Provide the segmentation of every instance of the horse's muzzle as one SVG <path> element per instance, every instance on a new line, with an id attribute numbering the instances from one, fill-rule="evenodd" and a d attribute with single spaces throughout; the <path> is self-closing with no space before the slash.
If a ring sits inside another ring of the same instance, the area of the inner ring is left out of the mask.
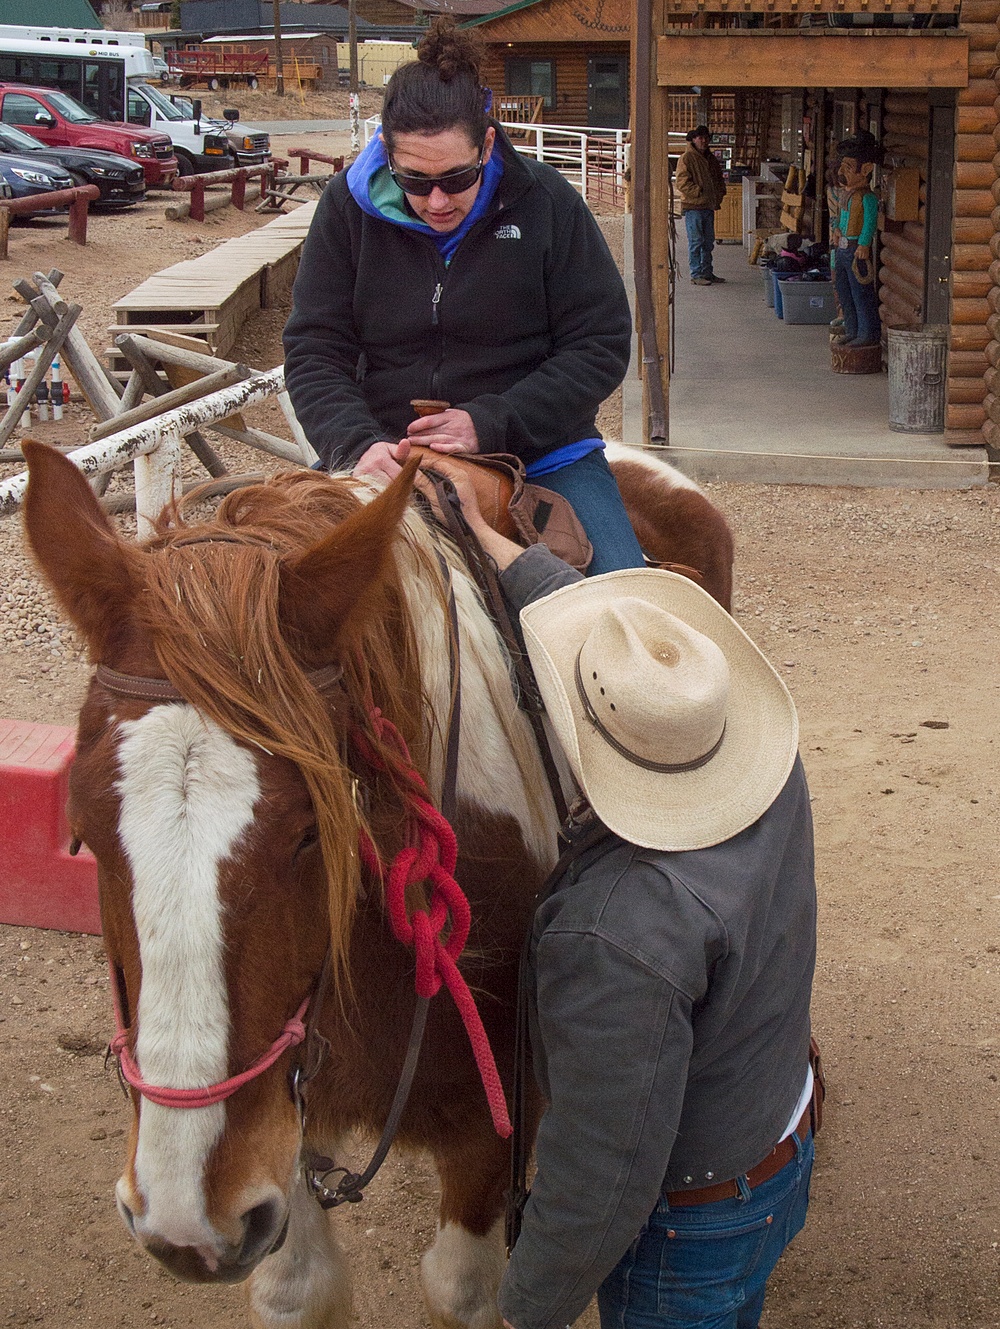
<path id="1" fill-rule="evenodd" d="M 221 1250 L 199 1246 L 174 1244 L 153 1233 L 142 1231 L 132 1212 L 119 1198 L 118 1207 L 126 1224 L 143 1248 L 180 1280 L 195 1283 L 237 1283 L 247 1278 L 264 1258 L 282 1246 L 287 1234 L 289 1218 L 286 1206 L 275 1198 L 251 1207 L 240 1219 L 244 1236 L 238 1246 L 220 1242 Z"/>

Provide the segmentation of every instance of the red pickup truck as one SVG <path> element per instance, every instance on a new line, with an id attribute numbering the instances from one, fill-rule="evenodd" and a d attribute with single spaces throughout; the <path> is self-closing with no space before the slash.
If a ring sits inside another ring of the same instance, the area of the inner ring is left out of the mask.
<path id="1" fill-rule="evenodd" d="M 169 186 L 179 169 L 171 140 L 166 134 L 128 124 L 101 121 L 74 98 L 63 92 L 45 88 L 6 83 L 0 85 L 0 121 L 21 127 L 47 146 L 96 148 L 133 159 L 142 166 L 147 187 Z"/>

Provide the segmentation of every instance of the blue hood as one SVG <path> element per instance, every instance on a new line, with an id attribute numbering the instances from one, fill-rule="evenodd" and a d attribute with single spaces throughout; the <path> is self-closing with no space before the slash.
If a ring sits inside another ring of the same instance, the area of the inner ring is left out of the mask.
<path id="1" fill-rule="evenodd" d="M 347 184 L 351 195 L 365 213 L 398 226 L 428 236 L 437 246 L 447 265 L 465 235 L 487 210 L 503 174 L 503 163 L 495 145 L 493 153 L 484 166 L 481 185 L 472 208 L 460 225 L 453 232 L 441 233 L 408 214 L 403 193 L 388 177 L 388 154 L 380 130 L 348 169 Z M 379 206 L 371 197 L 373 181 L 383 170 L 386 174 L 378 180 L 379 192 L 383 199 L 388 196 L 390 201 Z"/>

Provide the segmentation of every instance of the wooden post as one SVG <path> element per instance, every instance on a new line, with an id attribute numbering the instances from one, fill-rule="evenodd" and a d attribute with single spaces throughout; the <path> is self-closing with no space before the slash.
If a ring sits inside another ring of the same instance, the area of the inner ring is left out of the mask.
<path id="1" fill-rule="evenodd" d="M 245 206 L 246 186 L 246 176 L 242 174 L 233 180 L 231 188 L 231 202 L 238 210 L 243 211 Z"/>
<path id="2" fill-rule="evenodd" d="M 668 442 L 669 352 L 671 329 L 669 243 L 668 228 L 672 225 L 667 131 L 668 119 L 668 89 L 658 86 L 656 63 L 657 38 L 667 26 L 666 0 L 635 0 L 632 51 L 634 78 L 633 153 L 634 242 L 637 307 L 642 366 L 644 443 L 663 446 Z"/>
<path id="3" fill-rule="evenodd" d="M 10 220 L 11 215 L 9 209 L 0 206 L 0 260 L 5 260 L 9 258 L 8 247 Z"/>
<path id="4" fill-rule="evenodd" d="M 278 96 L 285 96 L 282 41 L 280 10 L 280 0 L 273 0 L 273 20 L 275 51 L 276 92 Z"/>
<path id="5" fill-rule="evenodd" d="M 141 379 L 145 391 L 155 398 L 162 397 L 168 391 L 148 358 L 136 344 L 134 337 L 124 333 L 115 339 L 115 345 L 133 367 L 135 375 Z M 185 435 L 185 440 L 198 459 L 212 477 L 217 478 L 227 473 L 227 467 L 199 430 L 193 430 Z M 230 362 L 223 362 L 223 367 Z"/>
<path id="6" fill-rule="evenodd" d="M 70 206 L 69 211 L 68 234 L 71 240 L 81 245 L 86 245 L 89 199 L 85 197 L 78 197 Z"/>
<path id="7" fill-rule="evenodd" d="M 84 394 L 95 416 L 100 420 L 115 414 L 119 408 L 120 390 L 110 382 L 106 372 L 78 328 L 72 327 L 65 340 L 63 359 Z M 19 279 L 13 283 L 14 288 L 31 306 L 41 321 L 53 329 L 58 322 L 57 310 L 61 308 L 64 313 L 66 306 L 44 274 L 34 273 L 33 278 L 42 295 L 36 295 L 36 290 L 27 279 Z"/>
<path id="8" fill-rule="evenodd" d="M 190 218 L 200 222 L 205 220 L 205 191 L 206 187 L 203 179 L 196 177 L 195 182 L 190 192 Z"/>
<path id="9" fill-rule="evenodd" d="M 349 98 L 349 111 L 352 154 L 357 154 L 360 150 L 359 111 L 359 84 L 357 38 L 357 19 L 356 0 L 348 0 L 349 38 L 349 77 L 350 81 Z"/>
<path id="10" fill-rule="evenodd" d="M 89 441 L 97 441 L 154 418 L 168 411 L 197 400 L 201 397 L 249 378 L 253 372 L 246 366 L 237 364 L 220 370 L 181 387 L 165 393 L 153 401 L 144 403 L 107 421 L 99 422 L 90 429 Z"/>

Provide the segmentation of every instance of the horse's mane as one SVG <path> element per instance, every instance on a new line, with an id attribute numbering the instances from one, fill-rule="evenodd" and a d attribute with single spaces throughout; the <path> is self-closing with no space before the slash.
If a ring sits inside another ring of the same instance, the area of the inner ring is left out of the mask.
<path id="1" fill-rule="evenodd" d="M 355 800 L 331 706 L 308 678 L 309 664 L 297 655 L 280 613 L 281 563 L 303 554 L 362 505 L 355 482 L 305 472 L 288 472 L 226 496 L 211 519 L 189 522 L 182 507 L 166 510 L 149 545 L 137 611 L 152 640 L 161 668 L 186 700 L 236 738 L 293 762 L 302 772 L 314 805 L 330 897 L 331 949 L 338 978 L 346 979 L 345 953 L 361 882 L 358 849 L 359 829 L 368 830 L 364 811 Z M 343 665 L 345 693 L 357 703 L 350 719 L 363 725 L 374 706 L 400 730 L 418 767 L 426 770 L 435 720 L 424 697 L 414 624 L 394 556 L 388 573 L 363 595 L 325 660 Z M 409 537 L 404 523 L 394 537 L 421 563 L 443 606 L 442 576 L 436 562 Z M 365 735 L 384 760 L 398 797 L 407 778 L 393 752 L 368 728 Z"/>

